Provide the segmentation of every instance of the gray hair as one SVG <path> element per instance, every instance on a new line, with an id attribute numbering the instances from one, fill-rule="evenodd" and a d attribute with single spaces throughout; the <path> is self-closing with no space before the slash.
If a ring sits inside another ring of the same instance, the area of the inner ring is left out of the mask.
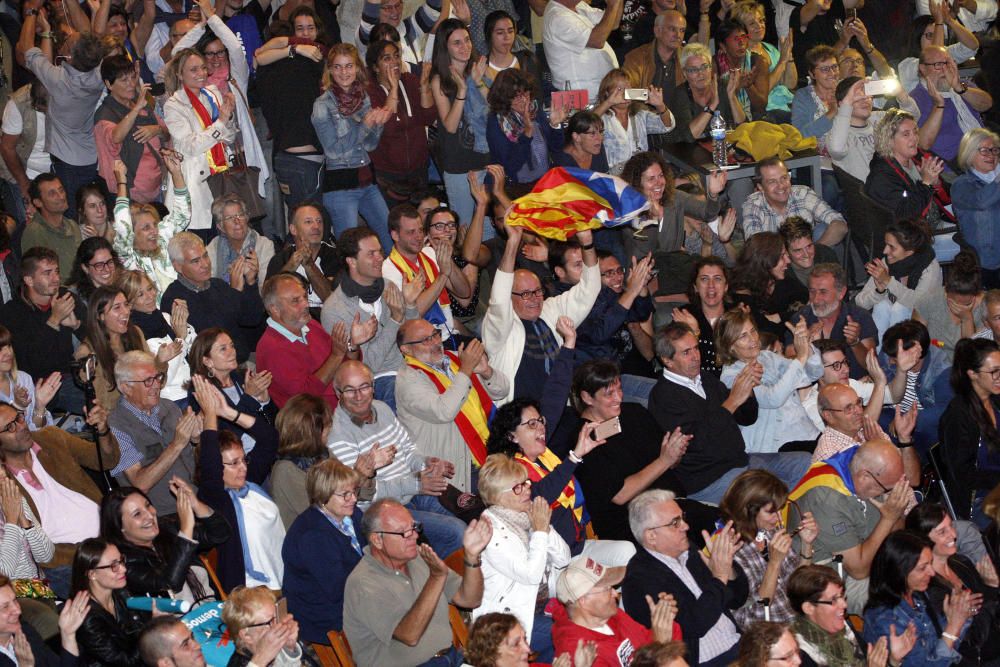
<path id="1" fill-rule="evenodd" d="M 262 288 L 262 299 L 265 311 L 270 312 L 271 308 L 277 305 L 278 297 L 278 291 L 281 283 L 287 281 L 291 281 L 301 286 L 302 284 L 301 280 L 297 275 L 286 272 L 282 272 L 272 276 L 265 281 Z"/>
<path id="2" fill-rule="evenodd" d="M 682 68 L 686 67 L 688 61 L 693 57 L 702 57 L 709 65 L 713 64 L 712 56 L 707 47 L 697 42 L 693 42 L 686 45 L 681 49 L 680 56 L 680 62 Z"/>
<path id="3" fill-rule="evenodd" d="M 629 504 L 628 509 L 629 526 L 635 538 L 640 544 L 644 543 L 643 536 L 646 530 L 651 527 L 654 520 L 653 507 L 663 502 L 675 500 L 676 496 L 672 491 L 661 489 L 652 489 L 644 492 L 635 497 Z"/>
<path id="4" fill-rule="evenodd" d="M 674 321 L 666 325 L 656 332 L 654 340 L 654 351 L 658 359 L 673 359 L 675 352 L 675 343 L 687 334 L 695 335 L 689 326 L 681 322 Z"/>
<path id="5" fill-rule="evenodd" d="M 389 497 L 385 497 L 374 501 L 364 513 L 361 522 L 361 528 L 362 532 L 369 541 L 372 534 L 378 532 L 382 529 L 381 516 L 382 511 L 386 508 L 392 506 L 405 507 L 398 500 Z"/>
<path id="6" fill-rule="evenodd" d="M 185 260 L 183 254 L 188 248 L 197 247 L 204 249 L 205 245 L 202 239 L 194 233 L 185 231 L 177 234 L 172 237 L 168 243 L 167 250 L 169 258 L 172 263 L 181 263 Z"/>
<path id="7" fill-rule="evenodd" d="M 975 153 L 981 146 L 984 141 L 991 139 L 996 147 L 1000 147 L 1000 135 L 985 128 L 979 127 L 970 130 L 964 134 L 960 143 L 956 159 L 958 166 L 964 171 L 971 169 L 971 163 Z"/>
<path id="8" fill-rule="evenodd" d="M 242 199 L 236 193 L 228 193 L 220 196 L 213 201 L 211 207 L 211 213 L 214 224 L 219 227 L 220 231 L 224 216 L 224 210 L 226 206 L 233 205 L 239 206 L 240 212 L 246 215 L 246 207 Z"/>
<path id="9" fill-rule="evenodd" d="M 116 360 L 114 368 L 114 373 L 116 384 L 120 386 L 125 382 L 132 379 L 131 375 L 136 367 L 143 365 L 151 365 L 155 367 L 156 361 L 154 355 L 145 350 L 132 350 L 123 354 Z"/>

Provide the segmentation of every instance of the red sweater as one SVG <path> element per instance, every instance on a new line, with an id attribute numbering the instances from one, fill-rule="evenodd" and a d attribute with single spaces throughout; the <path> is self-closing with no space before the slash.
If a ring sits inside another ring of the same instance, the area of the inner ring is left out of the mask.
<path id="1" fill-rule="evenodd" d="M 291 341 L 269 325 L 256 346 L 256 362 L 258 371 L 271 371 L 273 378 L 269 390 L 271 398 L 280 409 L 293 396 L 300 393 L 308 393 L 323 397 L 334 410 L 338 402 L 332 383 L 325 385 L 315 376 L 315 372 L 325 363 L 332 350 L 332 339 L 318 321 L 310 320 L 306 336 L 307 346 L 298 341 Z"/>
<path id="2" fill-rule="evenodd" d="M 609 635 L 595 631 L 575 623 L 570 619 L 564 606 L 553 598 L 546 609 L 551 612 L 553 619 L 553 626 L 552 630 L 555 655 L 565 653 L 574 654 L 579 640 L 596 642 L 598 654 L 592 667 L 627 667 L 631 664 L 635 651 L 654 640 L 651 631 L 632 619 L 624 610 L 620 610 L 606 623 L 615 634 Z M 675 621 L 673 628 L 673 640 L 681 640 L 681 628 Z"/>

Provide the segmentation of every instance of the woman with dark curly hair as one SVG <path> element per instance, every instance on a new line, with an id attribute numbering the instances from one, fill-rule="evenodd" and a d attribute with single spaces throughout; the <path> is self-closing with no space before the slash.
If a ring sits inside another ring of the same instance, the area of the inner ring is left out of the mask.
<path id="1" fill-rule="evenodd" d="M 872 644 L 882 637 L 892 637 L 903 628 L 915 627 L 917 636 L 915 644 L 901 663 L 902 667 L 942 667 L 959 662 L 962 657 L 959 650 L 971 625 L 967 622 L 977 614 L 982 603 L 982 596 L 964 589 L 945 597 L 943 614 L 934 609 L 928 598 L 927 590 L 935 574 L 933 567 L 933 544 L 926 536 L 907 530 L 900 530 L 890 534 L 876 552 L 870 568 L 869 595 L 864 614 L 864 640 Z"/>
<path id="2" fill-rule="evenodd" d="M 774 333 L 782 340 L 786 330 L 784 324 L 788 317 L 788 313 L 780 312 L 775 308 L 772 298 L 776 282 L 783 279 L 790 263 L 790 259 L 781 236 L 776 232 L 761 232 L 748 239 L 731 272 L 730 294 L 736 302 L 746 305 L 754 316 L 759 331 Z"/>
<path id="3" fill-rule="evenodd" d="M 490 110 L 487 120 L 487 138 L 492 155 L 504 168 L 509 183 L 530 184 L 538 180 L 549 168 L 549 151 L 554 152 L 562 147 L 563 139 L 559 127 L 566 114 L 564 108 L 553 108 L 551 116 L 541 109 L 539 99 L 534 96 L 535 84 L 531 76 L 518 69 L 507 69 L 499 72 L 490 88 L 487 98 Z"/>
<path id="4" fill-rule="evenodd" d="M 720 214 L 719 197 L 726 187 L 726 176 L 724 171 L 713 172 L 708 178 L 707 197 L 698 196 L 674 189 L 673 174 L 662 157 L 652 150 L 634 154 L 626 163 L 621 175 L 624 180 L 648 199 L 650 206 L 645 218 L 639 222 L 639 230 L 633 234 L 626 234 L 627 239 L 631 239 L 631 257 L 640 258 L 651 252 L 671 252 L 683 250 L 686 237 L 684 215 L 706 222 L 713 220 Z M 651 230 L 644 227 L 656 227 Z"/>
<path id="5" fill-rule="evenodd" d="M 965 588 L 983 596 L 983 602 L 958 650 L 963 656 L 963 665 L 1000 664 L 1000 629 L 997 624 L 998 606 L 997 574 L 988 555 L 984 555 L 978 564 L 957 552 L 957 534 L 954 521 L 941 504 L 925 502 L 918 505 L 906 516 L 906 528 L 925 536 L 933 542 L 932 559 L 935 575 L 927 590 L 930 605 L 940 616 L 944 614 L 945 597 Z"/>
<path id="6" fill-rule="evenodd" d="M 122 263 L 110 242 L 105 237 L 95 236 L 84 240 L 78 248 L 67 283 L 80 298 L 80 302 L 85 306 L 96 288 L 111 285 L 117 282 L 121 272 L 124 268 Z"/>
<path id="7" fill-rule="evenodd" d="M 573 114 L 569 119 L 564 130 L 564 142 L 562 150 L 553 152 L 552 157 L 553 166 L 577 167 L 604 173 L 609 171 L 608 161 L 603 147 L 604 123 L 596 113 L 584 110 Z"/>
<path id="8" fill-rule="evenodd" d="M 469 635 L 464 657 L 466 664 L 470 667 L 526 667 L 529 663 L 528 659 L 531 652 L 525 631 L 514 615 L 494 612 L 485 614 L 475 621 L 469 631 Z"/>
<path id="9" fill-rule="evenodd" d="M 773 663 L 778 663 L 797 667 L 802 664 L 797 640 L 785 623 L 766 621 L 758 621 L 745 630 L 739 644 L 738 661 L 734 664 L 738 667 L 766 667 Z"/>

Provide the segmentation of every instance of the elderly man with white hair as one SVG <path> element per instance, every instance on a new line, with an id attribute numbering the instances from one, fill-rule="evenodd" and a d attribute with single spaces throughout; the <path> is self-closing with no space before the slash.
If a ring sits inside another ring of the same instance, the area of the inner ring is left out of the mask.
<path id="1" fill-rule="evenodd" d="M 624 608 L 640 623 L 650 623 L 648 598 L 665 592 L 676 601 L 678 609 L 677 621 L 681 625 L 691 665 L 728 665 L 736 659 L 740 635 L 732 612 L 744 604 L 749 592 L 746 576 L 734 562 L 734 556 L 742 543 L 729 522 L 711 538 L 703 531 L 709 555 L 705 556 L 688 540 L 685 517 L 672 492 L 665 490 L 649 490 L 634 498 L 629 505 L 629 524 L 634 536 L 641 547 L 628 564 L 622 586 Z"/>
<path id="2" fill-rule="evenodd" d="M 118 403 L 108 416 L 108 424 L 118 442 L 121 454 L 118 464 L 111 472 L 122 485 L 135 486 L 147 494 L 158 512 L 165 515 L 176 513 L 176 502 L 169 489 L 169 482 L 175 475 L 194 487 L 195 456 L 192 444 L 201 433 L 201 419 L 189 407 L 184 413 L 171 401 L 161 398 L 160 393 L 165 376 L 158 368 L 155 357 L 147 351 L 135 350 L 121 355 L 115 363 L 115 381 L 121 393 Z"/>
<path id="3" fill-rule="evenodd" d="M 189 313 L 188 321 L 198 332 L 211 327 L 221 327 L 231 335 L 236 345 L 238 363 L 246 361 L 261 335 L 265 316 L 263 303 L 256 285 L 259 264 L 255 257 L 238 257 L 231 266 L 229 284 L 218 278 L 212 278 L 212 259 L 201 238 L 190 232 L 182 232 L 172 237 L 167 247 L 169 258 L 179 277 L 164 290 L 161 302 L 161 311 L 170 312 L 175 299 L 186 301 Z"/>

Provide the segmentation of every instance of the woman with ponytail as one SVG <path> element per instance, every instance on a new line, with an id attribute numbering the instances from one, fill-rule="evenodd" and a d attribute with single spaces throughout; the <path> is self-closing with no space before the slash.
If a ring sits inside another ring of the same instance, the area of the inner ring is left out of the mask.
<path id="1" fill-rule="evenodd" d="M 985 339 L 961 339 L 955 349 L 950 381 L 955 395 L 939 421 L 939 432 L 944 478 L 957 518 L 970 519 L 983 529 L 990 522 L 982 511 L 982 501 L 986 494 L 1000 482 L 1000 434 L 997 427 L 997 416 L 1000 409 L 1000 348 L 996 342 Z"/>

